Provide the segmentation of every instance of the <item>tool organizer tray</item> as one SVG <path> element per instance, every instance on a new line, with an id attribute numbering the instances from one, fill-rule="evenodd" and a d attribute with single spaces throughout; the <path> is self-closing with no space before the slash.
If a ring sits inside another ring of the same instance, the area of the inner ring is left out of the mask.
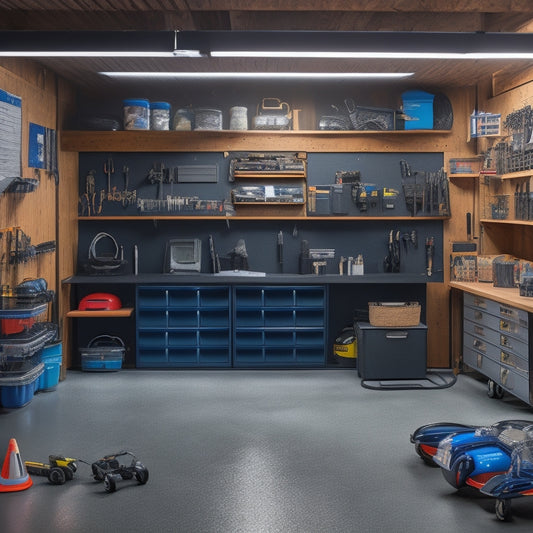
<path id="1" fill-rule="evenodd" d="M 43 322 L 35 324 L 28 330 L 21 333 L 14 334 L 0 339 L 0 363 L 5 362 L 10 362 L 11 358 L 16 359 L 22 357 L 26 357 L 43 348 L 44 345 L 56 339 L 58 331 L 56 323 Z"/>

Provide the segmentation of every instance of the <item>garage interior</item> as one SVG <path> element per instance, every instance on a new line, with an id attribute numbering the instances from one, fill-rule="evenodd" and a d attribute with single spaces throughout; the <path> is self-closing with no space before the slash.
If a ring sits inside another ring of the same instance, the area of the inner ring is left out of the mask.
<path id="1" fill-rule="evenodd" d="M 5 453 L 9 438 L 16 438 L 22 460 L 45 461 L 49 454 L 60 453 L 90 463 L 101 456 L 126 449 L 135 453 L 151 472 L 145 487 L 125 480 L 114 494 L 107 494 L 82 461 L 73 480 L 56 487 L 36 475 L 29 490 L 0 494 L 0 526 L 7 531 L 112 531 L 255 532 L 448 531 L 461 528 L 474 532 L 501 531 L 492 500 L 469 488 L 456 491 L 447 484 L 438 468 L 427 467 L 416 454 L 409 435 L 422 424 L 446 421 L 485 426 L 504 419 L 531 419 L 531 404 L 507 392 L 501 400 L 487 396 L 487 377 L 463 362 L 462 287 L 453 284 L 447 262 L 452 242 L 475 242 L 481 254 L 510 254 L 533 262 L 529 225 L 497 224 L 483 219 L 479 183 L 471 179 L 450 178 L 451 216 L 421 224 L 420 229 L 439 223 L 438 275 L 418 285 L 427 327 L 427 368 L 458 381 L 439 390 L 370 390 L 363 387 L 356 368 L 327 365 L 321 368 L 203 368 L 141 369 L 135 367 L 135 325 L 129 320 L 124 327 L 134 339 L 121 372 L 80 372 L 78 345 L 94 335 L 89 322 L 67 316 L 81 295 L 94 290 L 77 281 L 91 231 L 136 232 L 150 241 L 151 225 L 133 230 L 129 220 L 108 224 L 80 217 L 78 199 L 91 153 L 103 161 L 110 151 L 172 154 L 178 138 L 180 153 L 237 150 L 274 150 L 299 145 L 310 155 L 321 152 L 411 154 L 438 153 L 448 171 L 451 158 L 472 158 L 485 151 L 491 140 L 469 137 L 469 115 L 475 110 L 505 115 L 530 104 L 533 94 L 533 59 L 344 58 L 198 57 L 19 57 L 1 52 L 13 31 L 51 43 L 65 32 L 175 32 L 260 32 L 264 38 L 299 32 L 376 32 L 391 39 L 419 32 L 489 35 L 494 39 L 533 32 L 533 7 L 527 0 L 516 0 L 509 5 L 482 0 L 468 2 L 404 1 L 318 1 L 156 0 L 0 1 L 0 89 L 22 97 L 22 176 L 40 180 L 36 195 L 0 195 L 0 228 L 22 227 L 35 243 L 55 241 L 56 251 L 9 270 L 2 260 L 0 284 L 13 287 L 27 278 L 45 278 L 57 297 L 48 319 L 56 323 L 64 349 L 59 385 L 18 409 L 0 409 L 0 453 Z M 132 137 L 131 148 L 104 136 L 84 137 L 79 124 L 93 114 L 120 115 L 122 99 L 144 97 L 179 105 L 226 106 L 241 98 L 252 112 L 262 97 L 287 96 L 301 111 L 300 131 L 285 135 L 218 138 L 206 132 L 204 138 Z M 448 130 L 416 136 L 402 135 L 316 136 L 316 125 L 324 106 L 350 96 L 368 106 L 397 108 L 400 92 L 414 89 L 447 96 L 453 107 L 453 125 Z M 58 132 L 57 175 L 28 164 L 27 123 L 36 123 Z M 267 72 L 273 79 L 210 81 L 184 78 L 184 73 Z M 399 81 L 332 81 L 334 75 L 356 73 L 415 73 Z M 513 502 L 512 528 L 517 531 L 530 529 L 533 513 L 528 497 Z M 328 355 L 339 324 L 352 310 L 342 301 L 330 322 L 325 344 Z M 178 76 L 164 80 L 101 76 L 109 71 L 173 73 Z M 336 229 L 335 222 L 303 221 L 317 235 Z M 292 73 L 326 73 L 330 81 L 293 80 Z M 250 222 L 250 239 L 271 230 L 268 221 Z M 194 221 L 206 234 L 211 232 L 209 220 Z M 330 301 L 342 295 L 343 285 L 329 291 Z M 127 288 L 119 282 L 115 288 L 131 303 Z M 154 221 L 153 227 L 165 232 L 167 221 Z M 295 225 L 291 219 L 282 229 L 287 236 Z M 378 284 L 372 290 L 387 292 L 391 285 Z M 349 298 L 360 290 L 356 285 L 345 291 Z"/>

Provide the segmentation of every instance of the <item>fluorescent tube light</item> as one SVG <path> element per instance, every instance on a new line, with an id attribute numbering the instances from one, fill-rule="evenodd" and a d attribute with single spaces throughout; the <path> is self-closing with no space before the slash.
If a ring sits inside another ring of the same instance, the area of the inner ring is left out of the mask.
<path id="1" fill-rule="evenodd" d="M 104 76 L 115 78 L 132 78 L 187 79 L 278 79 L 325 79 L 329 80 L 334 79 L 370 79 L 374 78 L 387 79 L 398 79 L 412 76 L 414 73 L 410 72 L 388 73 L 389 72 L 366 73 L 362 72 L 348 73 L 304 72 L 140 72 L 103 71 L 98 73 Z"/>
<path id="2" fill-rule="evenodd" d="M 481 52 L 450 53 L 444 52 L 381 52 L 363 51 L 359 52 L 323 51 L 265 51 L 214 51 L 209 54 L 212 57 L 235 57 L 250 58 L 254 57 L 263 58 L 313 58 L 336 59 L 471 59 L 533 59 L 533 52 L 489 52 L 485 53 Z"/>
<path id="3" fill-rule="evenodd" d="M 0 51 L 0 57 L 170 57 L 168 58 L 176 57 L 177 54 L 171 51 L 167 52 L 123 51 L 53 51 L 29 50 L 27 51 Z M 197 57 L 201 57 L 199 54 Z"/>

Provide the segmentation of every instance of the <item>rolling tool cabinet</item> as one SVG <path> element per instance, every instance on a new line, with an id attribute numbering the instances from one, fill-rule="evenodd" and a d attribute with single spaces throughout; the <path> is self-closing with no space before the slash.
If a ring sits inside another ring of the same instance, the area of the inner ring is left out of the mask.
<path id="1" fill-rule="evenodd" d="M 531 356 L 529 327 L 531 323 L 531 314 L 525 310 L 478 295 L 465 293 L 463 299 L 463 362 L 487 377 L 489 381 L 489 395 L 501 398 L 500 388 L 533 406 L 533 398 L 530 374 Z"/>

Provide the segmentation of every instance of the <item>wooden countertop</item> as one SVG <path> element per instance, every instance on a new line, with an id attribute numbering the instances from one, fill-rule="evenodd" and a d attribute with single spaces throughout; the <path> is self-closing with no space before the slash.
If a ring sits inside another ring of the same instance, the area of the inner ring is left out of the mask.
<path id="1" fill-rule="evenodd" d="M 533 298 L 520 296 L 518 288 L 506 288 L 494 287 L 491 283 L 475 282 L 457 282 L 453 281 L 449 283 L 449 287 L 476 295 L 488 298 L 529 312 L 533 312 Z"/>

